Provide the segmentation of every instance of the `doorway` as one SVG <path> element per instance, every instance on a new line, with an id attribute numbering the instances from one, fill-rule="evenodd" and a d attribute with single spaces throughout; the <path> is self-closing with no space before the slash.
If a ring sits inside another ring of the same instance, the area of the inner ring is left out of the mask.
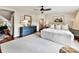
<path id="1" fill-rule="evenodd" d="M 0 21 L 3 21 L 0 23 L 0 27 L 1 26 L 7 25 L 8 29 L 9 27 L 10 33 L 13 37 L 14 35 L 14 14 L 15 12 L 10 10 L 2 9 L 0 9 Z M 2 22 L 3 22 L 3 23 L 2 24 Z"/>

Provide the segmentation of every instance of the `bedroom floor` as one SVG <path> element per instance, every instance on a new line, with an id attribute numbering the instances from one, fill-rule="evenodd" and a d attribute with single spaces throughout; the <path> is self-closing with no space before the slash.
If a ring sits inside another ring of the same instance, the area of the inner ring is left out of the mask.
<path id="1" fill-rule="evenodd" d="M 6 42 L 11 41 L 15 39 L 20 38 L 21 37 L 15 37 L 15 38 L 11 40 L 8 39 L 4 39 L 0 41 L 0 44 L 2 44 Z M 40 33 L 41 34 L 40 32 L 35 32 L 37 33 L 33 33 L 39 36 L 40 37 L 41 37 Z"/>
<path id="2" fill-rule="evenodd" d="M 79 41 L 76 41 L 79 39 L 77 38 L 76 37 L 72 46 L 73 47 L 78 49 L 79 51 L 79 46 L 78 48 L 79 44 Z M 0 41 L 0 44 L 10 41 L 11 41 L 13 40 L 9 40 L 5 39 L 5 40 Z M 37 32 L 33 34 L 37 36 L 40 37 L 41 37 L 41 33 L 40 32 Z M 17 39 L 16 37 L 14 40 Z M 18 38 L 20 38 L 19 36 Z M 0 51 L 1 53 L 1 49 Z"/>
<path id="3" fill-rule="evenodd" d="M 0 44 L 10 41 L 11 41 L 15 39 L 19 38 L 21 37 L 17 37 L 11 40 L 5 39 L 6 40 L 2 40 L 1 39 Z M 37 33 L 33 33 L 35 34 L 40 37 L 41 37 L 41 33 L 39 32 L 35 32 Z M 78 44 L 79 42 L 79 38 L 75 37 L 74 42 L 75 40 Z"/>
<path id="4" fill-rule="evenodd" d="M 79 42 L 76 40 L 75 39 L 72 45 L 73 48 L 76 48 L 77 51 L 77 48 L 79 52 L 79 48 L 78 45 L 79 47 Z M 37 32 L 33 34 L 30 36 L 35 37 L 33 36 L 34 34 L 36 38 L 38 36 L 40 39 L 41 35 L 40 34 L 42 33 L 39 32 Z M 8 41 L 13 41 L 11 40 L 4 40 L 4 43 Z M 19 39 L 17 38 L 13 39 L 15 40 Z M 29 37 L 29 36 L 28 35 L 28 37 Z M 19 38 L 20 38 L 20 37 L 19 36 Z M 1 51 L 0 50 L 0 52 L 1 52 Z"/>
<path id="5" fill-rule="evenodd" d="M 15 40 L 13 39 L 4 39 L 0 41 L 0 44 L 10 41 Z"/>

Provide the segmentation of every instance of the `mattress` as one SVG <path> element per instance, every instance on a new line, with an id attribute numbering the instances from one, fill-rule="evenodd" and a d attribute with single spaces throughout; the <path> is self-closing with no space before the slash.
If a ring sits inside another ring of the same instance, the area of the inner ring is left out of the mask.
<path id="1" fill-rule="evenodd" d="M 34 34 L 31 34 L 33 35 L 29 35 L 21 38 L 16 39 L 12 41 L 6 42 L 8 43 L 1 44 L 1 48 L 3 53 L 59 53 L 59 50 L 64 46 L 60 44 L 57 44 L 57 43 L 44 39 L 43 39 Z"/>

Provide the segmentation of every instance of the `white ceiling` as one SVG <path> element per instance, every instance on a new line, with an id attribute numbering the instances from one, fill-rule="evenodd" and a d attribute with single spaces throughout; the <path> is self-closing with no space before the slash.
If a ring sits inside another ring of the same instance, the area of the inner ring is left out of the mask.
<path id="1" fill-rule="evenodd" d="M 62 13 L 60 12 L 64 13 L 62 12 L 67 13 L 72 13 L 77 11 L 78 9 L 79 11 L 79 6 L 44 6 L 44 8 L 51 8 L 53 10 L 47 12 L 50 13 Z M 6 6 L 6 7 L 19 10 L 24 11 L 28 10 L 33 11 L 39 13 L 40 11 L 38 10 L 42 7 L 38 6 Z"/>

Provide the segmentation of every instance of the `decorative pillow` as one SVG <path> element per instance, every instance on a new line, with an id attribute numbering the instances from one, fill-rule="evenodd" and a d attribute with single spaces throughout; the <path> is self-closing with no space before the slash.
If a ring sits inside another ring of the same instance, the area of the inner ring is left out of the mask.
<path id="1" fill-rule="evenodd" d="M 54 29 L 54 24 L 49 26 L 51 27 L 50 28 Z"/>
<path id="2" fill-rule="evenodd" d="M 56 29 L 57 29 L 61 30 L 61 24 L 56 24 Z"/>
<path id="3" fill-rule="evenodd" d="M 68 30 L 68 24 L 63 24 L 62 26 L 62 30 Z"/>

